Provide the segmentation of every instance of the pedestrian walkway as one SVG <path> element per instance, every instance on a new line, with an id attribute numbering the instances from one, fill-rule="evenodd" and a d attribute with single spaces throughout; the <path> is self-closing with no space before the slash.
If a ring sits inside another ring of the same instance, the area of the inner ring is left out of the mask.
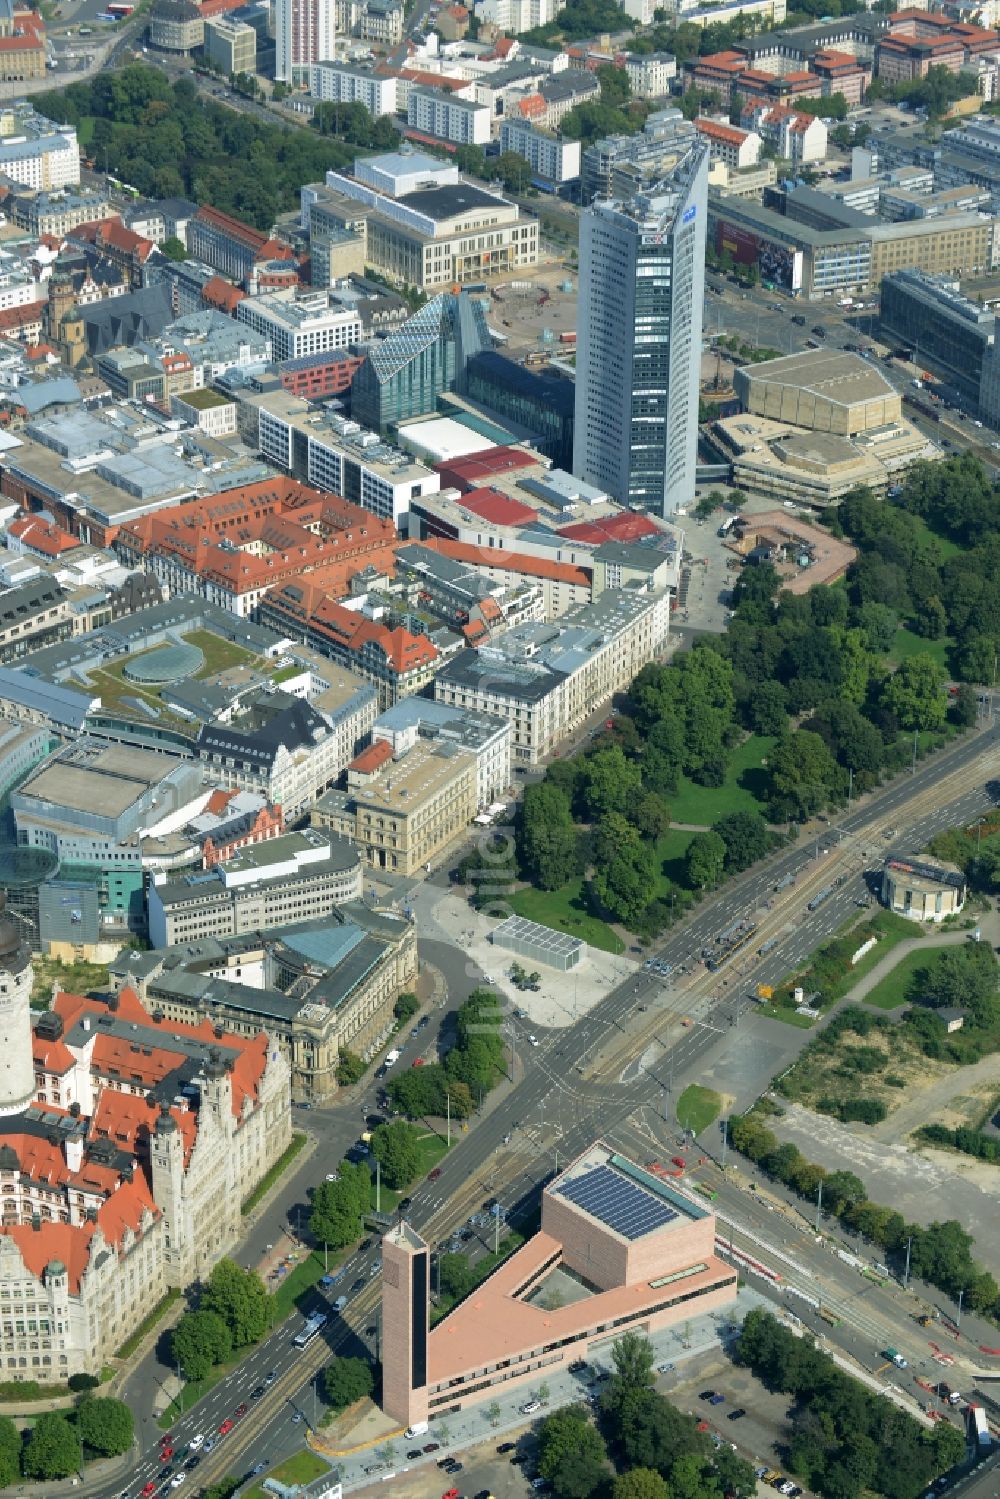
<path id="1" fill-rule="evenodd" d="M 929 930 L 925 937 L 906 939 L 894 946 L 843 998 L 842 1004 L 859 1003 L 890 973 L 906 958 L 914 952 L 927 952 L 944 946 L 961 946 L 970 940 L 970 933 L 965 931 L 950 931 L 936 934 Z"/>

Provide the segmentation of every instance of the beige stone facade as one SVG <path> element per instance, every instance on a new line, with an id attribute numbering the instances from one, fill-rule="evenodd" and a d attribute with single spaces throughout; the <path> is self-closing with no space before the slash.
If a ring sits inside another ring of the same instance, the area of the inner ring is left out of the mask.
<path id="1" fill-rule="evenodd" d="M 456 752 L 417 742 L 400 761 L 388 763 L 383 772 L 363 785 L 350 786 L 346 793 L 332 792 L 321 798 L 311 812 L 312 825 L 349 837 L 359 847 L 370 867 L 411 875 L 428 865 L 468 827 L 479 810 L 477 757 L 470 753 Z"/>

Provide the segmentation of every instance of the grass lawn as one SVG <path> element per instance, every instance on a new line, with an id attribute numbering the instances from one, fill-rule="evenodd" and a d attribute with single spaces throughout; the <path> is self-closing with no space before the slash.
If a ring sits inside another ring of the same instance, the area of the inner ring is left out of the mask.
<path id="1" fill-rule="evenodd" d="M 681 776 L 677 792 L 668 798 L 674 822 L 709 826 L 723 816 L 742 810 L 759 810 L 767 789 L 768 775 L 764 764 L 776 742 L 775 737 L 752 735 L 735 750 L 730 760 L 725 781 L 720 788 L 705 788 Z"/>
<path id="2" fill-rule="evenodd" d="M 664 836 L 657 840 L 654 846 L 654 854 L 662 869 L 664 887 L 656 893 L 662 896 L 668 883 L 685 889 L 685 867 L 684 862 L 687 849 L 691 841 L 697 835 L 692 832 L 672 828 Z"/>
<path id="3" fill-rule="evenodd" d="M 941 946 L 928 943 L 927 947 L 903 957 L 893 970 L 882 979 L 865 997 L 863 1003 L 885 1010 L 893 1010 L 906 1002 L 908 989 L 916 972 L 927 965 L 936 954 L 943 950 Z"/>
<path id="4" fill-rule="evenodd" d="M 508 1231 L 500 1241 L 499 1254 L 487 1253 L 474 1265 L 475 1285 L 481 1284 L 490 1274 L 525 1242 L 525 1235 L 517 1231 Z M 461 1300 L 442 1293 L 431 1313 L 431 1323 L 437 1323 Z"/>
<path id="5" fill-rule="evenodd" d="M 374 1210 L 385 1213 L 394 1211 L 400 1200 L 414 1189 L 414 1186 L 425 1180 L 427 1173 L 438 1164 L 447 1153 L 448 1147 L 445 1135 L 429 1131 L 418 1140 L 418 1170 L 413 1182 L 401 1190 L 390 1189 L 383 1184 L 380 1190 L 380 1202 L 375 1208 L 374 1185 L 372 1200 Z M 453 1145 L 463 1132 L 463 1124 L 452 1120 L 452 1139 Z"/>
<path id="6" fill-rule="evenodd" d="M 241 1214 L 246 1215 L 257 1205 L 292 1163 L 307 1142 L 307 1135 L 302 1132 L 297 1132 L 292 1135 L 290 1144 L 241 1205 Z"/>
<path id="7" fill-rule="evenodd" d="M 691 1130 L 695 1135 L 699 1134 L 717 1118 L 722 1108 L 722 1098 L 718 1093 L 701 1085 L 693 1084 L 684 1089 L 677 1104 L 677 1119 L 682 1128 Z"/>
<path id="8" fill-rule="evenodd" d="M 232 667 L 249 664 L 258 659 L 254 654 L 237 644 L 217 636 L 211 632 L 195 630 L 185 634 L 184 640 L 200 649 L 204 656 L 204 666 L 196 675 L 201 678 Z"/>
<path id="9" fill-rule="evenodd" d="M 514 892 L 508 899 L 513 912 L 528 919 L 572 935 L 601 950 L 617 954 L 624 950 L 624 946 L 610 926 L 589 913 L 583 891 L 584 879 L 579 877 L 556 891 L 543 891 L 528 887 Z"/>
<path id="10" fill-rule="evenodd" d="M 903 626 L 897 630 L 890 657 L 893 664 L 897 664 L 916 655 L 927 654 L 944 669 L 948 669 L 947 655 L 954 643 L 950 637 L 944 636 L 935 640 L 929 640 L 919 636 Z"/>
<path id="11" fill-rule="evenodd" d="M 794 1009 L 789 1009 L 768 1003 L 759 1004 L 757 1012 L 764 1016 L 798 1028 L 807 1029 L 812 1027 L 815 1022 L 813 1017 L 798 1014 Z"/>
<path id="12" fill-rule="evenodd" d="M 286 1460 L 262 1476 L 289 1485 L 307 1485 L 329 1471 L 329 1464 L 309 1449 L 304 1449 Z M 262 1481 L 245 1491 L 243 1499 L 274 1499 L 269 1490 L 264 1489 Z"/>

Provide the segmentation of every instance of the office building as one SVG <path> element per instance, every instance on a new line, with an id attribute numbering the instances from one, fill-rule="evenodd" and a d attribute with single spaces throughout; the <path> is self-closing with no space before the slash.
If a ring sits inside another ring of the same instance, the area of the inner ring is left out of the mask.
<path id="1" fill-rule="evenodd" d="M 341 839 L 326 837 L 310 828 L 239 850 L 232 858 L 207 870 L 170 879 L 157 876 L 148 891 L 148 927 L 151 946 L 161 947 L 207 937 L 227 937 L 326 917 L 338 904 L 359 899 L 363 893 L 361 864 L 355 849 Z"/>
<path id="2" fill-rule="evenodd" d="M 677 74 L 677 65 L 675 55 L 665 52 L 625 54 L 625 70 L 630 82 L 632 96 L 638 98 L 664 98 L 670 93 L 671 85 Z M 647 0 L 639 0 L 644 4 Z"/>
<path id="3" fill-rule="evenodd" d="M 333 1100 L 338 1092 L 337 1065 L 345 1049 L 368 1061 L 394 1029 L 393 1005 L 401 992 L 414 988 L 417 974 L 417 932 L 412 922 L 350 900 L 329 911 L 320 919 L 235 935 L 192 938 L 179 945 L 145 951 L 123 950 L 109 967 L 110 979 L 117 989 L 134 988 L 146 1006 L 161 1013 L 165 1022 L 186 1025 L 219 1024 L 240 1035 L 264 1029 L 289 1065 L 293 1101 L 315 1105 Z"/>
<path id="4" fill-rule="evenodd" d="M 309 82 L 311 66 L 315 63 L 336 55 L 336 9 L 335 0 L 274 0 L 274 29 L 276 54 L 275 79 L 288 83 Z"/>
<path id="5" fill-rule="evenodd" d="M 732 170 L 739 170 L 756 165 L 760 157 L 761 138 L 755 131 L 740 129 L 715 119 L 700 117 L 694 121 L 696 130 L 708 143 L 712 163 L 721 162 Z"/>
<path id="6" fill-rule="evenodd" d="M 350 63 L 333 61 L 316 61 L 310 71 L 310 92 L 316 100 L 339 104 L 362 103 L 374 118 L 395 114 L 397 106 L 397 80 L 395 76 L 376 73 L 372 68 Z"/>
<path id="7" fill-rule="evenodd" d="M 397 753 L 384 741 L 374 741 L 348 768 L 348 789 L 328 791 L 310 812 L 312 826 L 349 840 L 363 856 L 368 867 L 411 876 L 425 869 L 467 831 L 482 806 L 477 797 L 477 757 L 450 744 L 437 745 L 419 739 Z"/>
<path id="8" fill-rule="evenodd" d="M 574 473 L 606 490 L 618 503 L 669 515 L 686 506 L 694 497 L 703 304 L 708 145 L 698 140 L 674 171 L 653 190 L 631 201 L 597 202 L 581 215 L 580 308 L 577 355 Z"/>
<path id="9" fill-rule="evenodd" d="M 491 116 L 487 108 L 470 100 L 457 98 L 453 94 L 430 87 L 410 88 L 407 109 L 407 121 L 411 129 L 431 137 L 459 145 L 486 145 L 490 139 Z"/>
<path id="10" fill-rule="evenodd" d="M 513 119 L 504 119 L 501 124 L 501 152 L 512 152 L 523 157 L 531 168 L 534 179 L 545 188 L 558 187 L 579 178 L 581 167 L 581 143 L 545 133 L 531 124 Z"/>
<path id="11" fill-rule="evenodd" d="M 575 413 L 575 397 L 573 381 L 543 370 L 528 370 L 521 364 L 489 348 L 471 357 L 459 388 L 468 399 L 500 418 L 514 423 L 530 434 L 532 444 L 558 467 L 567 470 L 572 467 Z"/>
<path id="12" fill-rule="evenodd" d="M 21 1111 L 0 1118 L 0 1184 L 4 1205 L 0 1234 L 0 1293 L 4 1323 L 0 1367 L 5 1383 L 31 1380 L 60 1385 L 76 1373 L 100 1374 L 167 1292 L 206 1278 L 219 1259 L 234 1251 L 244 1229 L 243 1205 L 285 1151 L 292 1136 L 288 1063 L 260 1024 L 237 1035 L 207 1018 L 196 1025 L 165 1024 L 160 1013 L 146 1009 L 130 987 L 116 993 L 92 998 L 58 992 L 32 1028 L 26 1008 L 20 1020 L 32 1060 L 32 1097 Z M 0 936 L 0 984 L 24 969 L 8 923 Z"/>
<path id="13" fill-rule="evenodd" d="M 605 1357 L 615 1337 L 630 1330 L 646 1335 L 731 1303 L 737 1295 L 737 1270 L 716 1256 L 715 1215 L 694 1194 L 631 1162 L 598 1140 L 543 1188 L 540 1231 L 505 1261 L 469 1297 L 430 1328 L 429 1248 L 404 1219 L 383 1237 L 383 1408 L 396 1423 L 411 1425 L 448 1412 L 465 1411 L 504 1392 L 532 1386 L 598 1351 Z"/>
<path id="14" fill-rule="evenodd" d="M 281 254 L 291 256 L 289 247 L 235 218 L 209 206 L 202 206 L 189 222 L 187 245 L 193 259 L 201 260 L 233 281 L 238 283 L 250 278 L 257 264 L 270 260 Z"/>
<path id="15" fill-rule="evenodd" d="M 977 416 L 993 425 L 1000 425 L 1000 409 L 992 388 L 995 381 L 1000 344 L 997 313 L 962 295 L 957 281 L 908 269 L 888 275 L 882 283 L 880 310 L 881 335 L 894 344 L 913 349 L 913 359 L 961 395 Z"/>
<path id="16" fill-rule="evenodd" d="M 466 294 L 447 292 L 432 298 L 397 331 L 373 346 L 352 382 L 351 415 L 359 422 L 382 434 L 403 420 L 437 411 L 439 397 L 463 381 L 468 359 L 492 347 L 482 306 Z"/>
<path id="17" fill-rule="evenodd" d="M 633 680 L 641 668 L 664 648 L 669 629 L 669 593 L 637 590 L 607 592 L 592 604 L 567 611 L 556 623 L 518 625 L 481 650 L 465 649 L 445 663 L 434 678 L 434 698 L 441 703 L 507 718 L 513 725 L 511 755 L 515 765 L 536 764 L 612 695 Z"/>
<path id="18" fill-rule="evenodd" d="M 237 319 L 270 341 L 274 359 L 279 362 L 312 354 L 345 348 L 359 341 L 362 335 L 362 324 L 356 313 L 331 304 L 328 295 L 322 292 L 314 292 L 295 299 L 279 294 L 244 298 L 237 307 Z"/>
<path id="19" fill-rule="evenodd" d="M 695 139 L 694 124 L 686 120 L 678 109 L 666 108 L 648 117 L 640 134 L 610 136 L 596 140 L 583 151 L 581 162 L 581 201 L 587 205 L 596 198 L 629 197 L 632 192 L 665 176 L 683 159 Z"/>
<path id="20" fill-rule="evenodd" d="M 218 16 L 205 21 L 204 45 L 206 57 L 217 65 L 225 76 L 255 74 L 257 66 L 257 34 L 253 26 L 224 16 Z"/>
<path id="21" fill-rule="evenodd" d="M 404 529 L 411 501 L 426 493 L 436 493 L 441 487 L 440 475 L 377 438 L 373 433 L 333 411 L 319 413 L 304 400 L 283 390 L 239 395 L 247 438 L 271 464 L 324 491 L 344 496 L 367 511 Z"/>

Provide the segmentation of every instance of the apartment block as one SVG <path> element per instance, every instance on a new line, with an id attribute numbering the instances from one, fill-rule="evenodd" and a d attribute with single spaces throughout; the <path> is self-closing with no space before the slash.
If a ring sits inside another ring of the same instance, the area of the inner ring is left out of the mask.
<path id="1" fill-rule="evenodd" d="M 457 144 L 486 145 L 489 141 L 491 120 L 489 110 L 484 106 L 431 88 L 417 87 L 410 90 L 407 108 L 407 120 L 410 127 L 424 134 Z"/>
<path id="2" fill-rule="evenodd" d="M 310 71 L 310 92 L 317 100 L 339 104 L 362 103 L 374 118 L 395 114 L 397 107 L 397 80 L 395 76 L 376 73 L 373 69 L 334 61 L 320 61 L 313 64 Z"/>
<path id="3" fill-rule="evenodd" d="M 547 185 L 558 186 L 579 178 L 581 167 L 581 143 L 546 134 L 531 124 L 505 119 L 501 125 L 501 151 L 513 152 L 523 157 L 531 167 L 533 175 Z"/>

